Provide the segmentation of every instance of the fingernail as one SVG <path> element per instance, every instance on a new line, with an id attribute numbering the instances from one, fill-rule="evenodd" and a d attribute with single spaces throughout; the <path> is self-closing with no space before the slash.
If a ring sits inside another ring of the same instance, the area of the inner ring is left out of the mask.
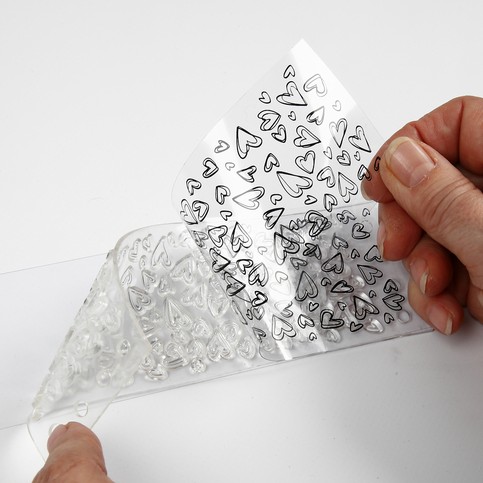
<path id="1" fill-rule="evenodd" d="M 426 293 L 426 288 L 428 276 L 428 270 L 427 263 L 422 259 L 417 259 L 410 264 L 410 272 L 412 277 L 415 282 L 419 284 L 420 291 L 424 294 Z"/>
<path id="2" fill-rule="evenodd" d="M 55 442 L 59 437 L 61 435 L 67 430 L 67 426 L 62 424 L 59 424 L 54 428 L 49 437 L 47 444 L 49 453 L 54 446 Z"/>
<path id="3" fill-rule="evenodd" d="M 446 335 L 450 335 L 452 331 L 453 319 L 450 313 L 442 306 L 437 304 L 432 304 L 429 308 L 427 313 L 430 323 L 440 332 Z"/>
<path id="4" fill-rule="evenodd" d="M 410 138 L 404 137 L 398 137 L 389 146 L 385 154 L 386 161 L 390 170 L 403 185 L 410 188 L 414 187 L 424 180 L 435 166 L 433 161 L 420 145 Z"/>
<path id="5" fill-rule="evenodd" d="M 478 300 L 481 306 L 483 307 L 483 290 L 479 290 L 478 293 Z"/>
<path id="6" fill-rule="evenodd" d="M 381 258 L 384 258 L 384 244 L 386 236 L 386 230 L 384 222 L 382 220 L 378 222 L 380 223 L 379 224 L 377 236 L 377 243 Z"/>

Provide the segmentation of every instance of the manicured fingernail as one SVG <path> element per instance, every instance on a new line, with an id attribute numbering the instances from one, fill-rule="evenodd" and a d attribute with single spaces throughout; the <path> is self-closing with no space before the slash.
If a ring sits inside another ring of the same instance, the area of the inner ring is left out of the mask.
<path id="1" fill-rule="evenodd" d="M 49 453 L 55 444 L 55 442 L 58 438 L 61 435 L 67 430 L 67 426 L 62 424 L 59 424 L 54 428 L 49 437 L 47 445 L 48 447 Z"/>
<path id="2" fill-rule="evenodd" d="M 420 291 L 424 294 L 426 293 L 426 288 L 428 276 L 428 270 L 427 263 L 422 259 L 415 259 L 410 265 L 410 272 L 412 277 L 415 282 L 419 284 Z"/>
<path id="3" fill-rule="evenodd" d="M 436 304 L 432 304 L 429 308 L 427 313 L 430 323 L 440 332 L 446 335 L 450 335 L 452 331 L 453 319 L 451 315 L 443 306 Z"/>
<path id="4" fill-rule="evenodd" d="M 384 244 L 386 237 L 386 230 L 384 222 L 382 221 L 383 220 L 379 221 L 379 226 L 377 236 L 377 243 L 380 254 L 383 259 L 384 257 Z"/>
<path id="5" fill-rule="evenodd" d="M 386 161 L 390 170 L 403 185 L 410 188 L 414 187 L 424 180 L 436 165 L 433 161 L 420 145 L 415 141 L 406 137 L 398 137 L 389 146 L 385 154 Z"/>

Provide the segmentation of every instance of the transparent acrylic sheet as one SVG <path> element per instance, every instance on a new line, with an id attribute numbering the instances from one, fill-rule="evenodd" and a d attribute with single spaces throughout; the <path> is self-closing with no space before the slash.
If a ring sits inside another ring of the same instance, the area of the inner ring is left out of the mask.
<path id="1" fill-rule="evenodd" d="M 28 428 L 42 453 L 51 426 L 74 419 L 92 426 L 113 398 L 121 393 L 127 397 L 178 386 L 300 357 L 426 331 L 430 328 L 409 309 L 406 299 L 407 276 L 401 264 L 382 262 L 375 240 L 377 221 L 376 206 L 363 199 L 359 187 L 362 178 L 371 176 L 366 167 L 381 141 L 374 128 L 330 71 L 303 41 L 268 73 L 211 131 L 182 169 L 173 189 L 173 202 L 178 206 L 183 224 L 153 226 L 134 231 L 122 238 L 108 257 L 36 397 Z"/>

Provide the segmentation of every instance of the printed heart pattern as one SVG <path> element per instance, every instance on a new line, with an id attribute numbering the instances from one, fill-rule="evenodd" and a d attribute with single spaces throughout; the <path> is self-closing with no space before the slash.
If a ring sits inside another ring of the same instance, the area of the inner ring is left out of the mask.
<path id="1" fill-rule="evenodd" d="M 210 151 L 215 155 L 195 156 L 201 161 L 186 180 L 185 193 L 180 202 L 180 215 L 193 232 L 199 248 L 209 251 L 212 270 L 220 274 L 225 282 L 224 289 L 230 300 L 242 300 L 251 306 L 240 310 L 241 317 L 247 317 L 261 332 L 253 332 L 261 343 L 271 337 L 276 341 L 295 340 L 298 331 L 310 327 L 316 341 L 316 333 L 332 343 L 340 341 L 339 332 L 380 334 L 406 303 L 401 287 L 384 274 L 385 267 L 374 239 L 375 216 L 365 206 L 363 214 L 352 206 L 364 205 L 359 189 L 362 179 L 372 179 L 368 167 L 375 139 L 373 130 L 339 85 L 335 84 L 318 61 L 311 67 L 301 68 L 298 61 L 286 63 L 273 78 L 246 98 L 245 109 L 237 111 L 242 119 L 233 129 L 228 123 L 220 123 L 220 129 L 210 136 Z M 283 309 L 275 309 L 277 301 L 271 297 L 272 291 L 287 298 Z M 258 220 L 267 233 L 252 231 L 251 219 Z M 383 312 L 383 325 L 374 318 Z"/>

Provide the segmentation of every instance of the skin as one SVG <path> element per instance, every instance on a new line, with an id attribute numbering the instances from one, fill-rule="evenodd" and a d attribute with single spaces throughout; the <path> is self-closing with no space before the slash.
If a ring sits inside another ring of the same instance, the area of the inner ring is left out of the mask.
<path id="1" fill-rule="evenodd" d="M 483 99 L 467 96 L 454 99 L 431 112 L 417 121 L 409 123 L 396 133 L 383 145 L 370 164 L 371 180 L 363 180 L 362 189 L 366 197 L 379 202 L 379 218 L 381 225 L 378 236 L 378 244 L 384 258 L 390 260 L 402 260 L 411 275 L 409 286 L 409 301 L 417 313 L 441 332 L 448 334 L 454 333 L 460 326 L 464 318 L 463 308 L 467 307 L 475 319 L 483 323 L 483 195 L 481 191 L 483 186 Z M 431 158 L 435 166 L 416 186 L 408 187 L 399 181 L 395 174 L 392 154 L 405 140 L 400 137 L 410 138 Z M 435 324 L 431 317 L 435 311 L 446 311 L 449 324 Z"/>
<path id="2" fill-rule="evenodd" d="M 72 422 L 57 427 L 50 436 L 48 443 L 49 456 L 44 466 L 34 478 L 33 483 L 81 483 L 85 482 L 96 483 L 113 483 L 107 475 L 101 444 L 96 435 L 82 424 Z"/>
<path id="3" fill-rule="evenodd" d="M 391 137 L 381 148 L 370 165 L 372 180 L 364 180 L 362 187 L 366 197 L 379 202 L 380 227 L 378 237 L 379 248 L 384 258 L 390 260 L 402 260 L 411 275 L 409 286 L 409 301 L 418 314 L 442 332 L 448 334 L 457 331 L 463 320 L 463 307 L 467 306 L 471 314 L 483 323 L 483 99 L 474 97 L 461 97 L 450 101 L 417 121 L 409 123 Z M 108 483 L 113 481 L 108 478 L 100 442 L 93 432 L 81 424 L 73 422 L 56 428 L 48 442 L 49 458 L 32 483 L 74 482 Z M 393 151 L 404 143 L 411 142 L 407 138 L 413 140 L 432 160 L 434 167 L 416 186 L 407 187 L 397 179 L 391 159 Z M 449 323 L 436 324 L 431 320 L 432 308 L 446 315 Z"/>

